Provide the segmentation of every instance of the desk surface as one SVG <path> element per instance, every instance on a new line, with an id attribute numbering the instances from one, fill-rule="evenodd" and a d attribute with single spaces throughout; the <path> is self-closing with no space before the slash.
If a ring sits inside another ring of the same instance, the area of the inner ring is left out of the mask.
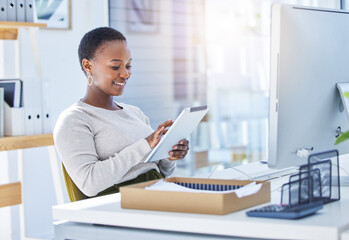
<path id="1" fill-rule="evenodd" d="M 304 219 L 296 220 L 279 220 L 271 219 L 246 217 L 245 210 L 221 216 L 201 214 L 195 214 L 164 212 L 122 209 L 120 205 L 120 194 L 115 194 L 66 204 L 53 207 L 53 218 L 57 220 L 67 220 L 72 222 L 76 222 L 94 224 L 103 224 L 113 226 L 147 229 L 194 233 L 246 237 L 278 239 L 339 239 L 342 232 L 349 228 L 349 187 L 341 187 L 342 200 L 325 205 L 317 214 Z M 272 202 L 278 203 L 280 199 L 280 194 L 277 187 L 283 182 L 287 181 L 288 177 L 283 177 L 272 181 Z"/>

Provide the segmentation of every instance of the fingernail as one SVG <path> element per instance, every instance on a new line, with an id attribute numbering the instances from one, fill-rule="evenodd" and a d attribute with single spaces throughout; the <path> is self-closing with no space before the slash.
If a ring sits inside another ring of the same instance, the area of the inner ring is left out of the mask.
<path id="1" fill-rule="evenodd" d="M 177 149 L 177 146 L 172 147 L 175 149 Z"/>
<path id="2" fill-rule="evenodd" d="M 172 157 L 173 153 L 172 152 L 169 153 Z"/>

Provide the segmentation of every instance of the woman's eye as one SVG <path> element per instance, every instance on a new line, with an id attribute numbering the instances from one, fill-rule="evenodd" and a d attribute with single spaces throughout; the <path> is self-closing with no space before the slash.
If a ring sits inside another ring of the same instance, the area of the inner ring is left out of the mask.
<path id="1" fill-rule="evenodd" d="M 125 67 L 128 69 L 131 69 L 131 65 Z"/>
<path id="2" fill-rule="evenodd" d="M 111 66 L 111 68 L 115 70 L 119 70 L 120 66 Z"/>

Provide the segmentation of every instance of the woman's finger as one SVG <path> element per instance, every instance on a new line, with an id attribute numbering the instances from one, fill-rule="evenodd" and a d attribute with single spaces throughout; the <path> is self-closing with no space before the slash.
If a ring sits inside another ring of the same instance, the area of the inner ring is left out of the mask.
<path id="1" fill-rule="evenodd" d="M 169 152 L 169 156 L 174 158 L 178 158 L 181 159 L 185 157 L 187 153 L 187 151 L 173 150 Z"/>
<path id="2" fill-rule="evenodd" d="M 160 127 L 162 128 L 158 128 L 154 133 L 154 136 L 156 139 L 161 137 L 163 134 L 162 132 L 166 129 L 164 127 Z"/>
<path id="3" fill-rule="evenodd" d="M 176 145 L 172 147 L 174 148 L 172 149 L 177 150 L 182 150 L 186 151 L 189 150 L 189 146 L 187 145 Z"/>
<path id="4" fill-rule="evenodd" d="M 189 143 L 189 141 L 187 139 L 183 139 L 179 141 L 179 144 L 186 145 L 190 144 Z"/>
<path id="5" fill-rule="evenodd" d="M 166 121 L 158 126 L 158 129 L 162 127 L 166 127 L 164 128 L 169 127 L 170 127 L 173 123 L 172 119 L 170 119 Z"/>

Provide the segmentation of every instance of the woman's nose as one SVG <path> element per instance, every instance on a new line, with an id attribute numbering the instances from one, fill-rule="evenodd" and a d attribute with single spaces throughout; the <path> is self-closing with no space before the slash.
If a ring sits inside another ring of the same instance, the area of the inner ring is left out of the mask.
<path id="1" fill-rule="evenodd" d="M 129 71 L 125 68 L 120 72 L 120 77 L 124 78 L 128 78 L 130 74 L 129 75 Z"/>

